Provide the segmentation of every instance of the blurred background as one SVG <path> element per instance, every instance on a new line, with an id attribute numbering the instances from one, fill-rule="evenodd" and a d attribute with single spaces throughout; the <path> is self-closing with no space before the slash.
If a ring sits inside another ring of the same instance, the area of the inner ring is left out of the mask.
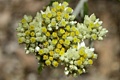
<path id="1" fill-rule="evenodd" d="M 94 42 L 94 46 L 97 50 L 95 51 L 98 55 L 98 59 L 96 60 L 95 61 L 93 66 L 89 67 L 88 72 L 79 76 L 75 78 L 71 76 L 68 77 L 64 75 L 64 70 L 61 66 L 55 69 L 49 68 L 45 68 L 40 75 L 37 70 L 38 66 L 37 61 L 34 55 L 30 54 L 31 55 L 26 55 L 24 51 L 24 45 L 19 45 L 17 41 L 16 32 L 16 28 L 18 27 L 18 23 L 22 18 L 25 14 L 35 16 L 37 12 L 41 10 L 51 2 L 51 0 L 0 0 L 0 80 L 120 80 L 120 0 L 88 0 L 88 13 L 89 15 L 93 13 L 103 21 L 103 27 L 107 28 L 109 31 L 107 35 L 104 39 L 103 41 L 96 41 Z M 80 0 L 67 0 L 65 1 L 69 1 L 70 6 L 74 9 L 79 1 Z"/>

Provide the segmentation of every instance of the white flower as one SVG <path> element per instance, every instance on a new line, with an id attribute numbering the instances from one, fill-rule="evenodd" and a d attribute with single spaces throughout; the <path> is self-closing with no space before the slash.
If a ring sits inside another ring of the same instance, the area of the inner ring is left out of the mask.
<path id="1" fill-rule="evenodd" d="M 40 47 L 36 46 L 35 50 L 37 53 L 40 49 Z"/>
<path id="2" fill-rule="evenodd" d="M 78 48 L 76 49 L 80 49 L 81 47 L 85 47 L 85 44 L 83 40 L 81 43 L 78 43 Z"/>
<path id="3" fill-rule="evenodd" d="M 86 55 L 87 53 L 88 58 L 91 58 L 92 57 L 93 51 L 95 49 L 91 49 L 87 48 L 85 50 Z"/>
<path id="4" fill-rule="evenodd" d="M 49 49 L 45 48 L 44 49 L 44 53 L 49 53 Z"/>
<path id="5" fill-rule="evenodd" d="M 25 53 L 28 54 L 29 54 L 30 51 L 28 50 L 27 49 Z"/>
<path id="6" fill-rule="evenodd" d="M 48 46 L 49 51 L 50 50 L 53 50 L 54 49 L 53 45 L 52 45 Z"/>
<path id="7" fill-rule="evenodd" d="M 64 72 L 66 76 L 67 75 L 69 74 L 69 71 L 66 71 Z"/>

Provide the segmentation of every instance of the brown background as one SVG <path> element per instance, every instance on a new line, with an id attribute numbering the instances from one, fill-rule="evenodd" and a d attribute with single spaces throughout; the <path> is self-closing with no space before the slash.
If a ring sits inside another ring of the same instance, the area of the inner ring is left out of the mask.
<path id="1" fill-rule="evenodd" d="M 109 31 L 109 32 L 106 37 L 103 41 L 96 41 L 94 44 L 95 49 L 96 47 L 96 52 L 99 56 L 97 60 L 95 61 L 94 65 L 89 68 L 87 73 L 75 78 L 71 77 L 73 76 L 66 77 L 63 72 L 64 68 L 60 66 L 59 68 L 55 69 L 47 68 L 43 70 L 41 74 L 38 74 L 37 69 L 38 65 L 34 55 L 26 55 L 23 48 L 23 45 L 19 45 L 17 42 L 16 33 L 15 29 L 17 28 L 17 25 L 20 20 L 23 16 L 25 14 L 35 16 L 36 12 L 39 11 L 51 1 L 49 0 L 0 0 L 0 80 L 120 80 L 120 1 L 118 0 L 89 0 L 88 4 L 89 8 L 89 14 L 95 13 L 104 23 L 103 22 L 103 27 L 106 27 Z M 70 5 L 73 9 L 77 4 L 79 0 L 71 0 Z"/>

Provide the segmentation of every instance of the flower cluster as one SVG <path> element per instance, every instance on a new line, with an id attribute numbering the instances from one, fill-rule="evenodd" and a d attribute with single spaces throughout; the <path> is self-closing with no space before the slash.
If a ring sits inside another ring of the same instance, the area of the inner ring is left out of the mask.
<path id="1" fill-rule="evenodd" d="M 59 63 L 64 64 L 65 66 L 65 74 L 68 75 L 72 74 L 73 75 L 81 74 L 81 73 L 85 72 L 85 70 L 86 66 L 90 65 L 93 63 L 93 59 L 96 59 L 97 55 L 93 52 L 94 50 L 88 47 L 86 47 L 83 41 L 84 39 L 101 40 L 102 40 L 105 35 L 107 32 L 107 30 L 101 26 L 102 22 L 101 20 L 100 22 L 98 18 L 97 20 L 95 16 L 93 13 L 90 17 L 86 16 L 85 15 L 84 23 L 79 23 L 73 19 L 76 17 L 73 14 L 72 16 L 73 9 L 69 7 L 67 2 L 60 3 L 56 2 L 54 2 L 51 7 L 48 6 L 45 11 L 37 12 L 36 16 L 33 18 L 30 16 L 25 15 L 24 17 L 19 24 L 19 26 L 17 29 L 18 42 L 21 44 L 25 44 L 25 50 L 27 54 L 30 53 L 34 53 L 39 62 L 43 69 L 46 66 L 58 67 Z M 83 44 L 83 46 L 80 45 Z"/>
<path id="2" fill-rule="evenodd" d="M 84 42 L 81 42 L 81 44 L 79 44 L 77 49 L 73 48 L 75 49 L 72 48 L 68 49 L 66 53 L 64 53 L 66 54 L 62 56 L 59 58 L 63 61 L 63 65 L 65 62 L 65 73 L 66 75 L 70 75 L 70 74 L 74 76 L 76 76 L 76 75 L 84 73 L 86 69 L 84 69 L 88 66 L 93 64 L 93 59 L 96 59 L 98 57 L 96 56 L 98 55 L 94 54 L 93 50 L 94 52 L 94 48 L 92 48 L 86 47 Z"/>

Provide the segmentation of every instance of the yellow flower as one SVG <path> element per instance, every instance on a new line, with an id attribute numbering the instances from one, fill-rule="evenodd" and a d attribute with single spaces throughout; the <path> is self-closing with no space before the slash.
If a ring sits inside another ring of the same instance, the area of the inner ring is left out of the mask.
<path id="1" fill-rule="evenodd" d="M 46 27 L 42 27 L 42 32 L 46 33 L 47 31 Z"/>
<path id="2" fill-rule="evenodd" d="M 80 59 L 83 63 L 85 60 L 85 58 L 84 57 L 80 57 Z"/>
<path id="3" fill-rule="evenodd" d="M 48 55 L 43 55 L 43 60 L 47 60 L 48 59 Z"/>
<path id="4" fill-rule="evenodd" d="M 42 44 L 45 46 L 47 46 L 49 43 L 47 41 Z"/>
<path id="5" fill-rule="evenodd" d="M 65 29 L 68 31 L 70 31 L 70 26 L 68 24 Z"/>
<path id="6" fill-rule="evenodd" d="M 55 39 L 53 39 L 52 42 L 52 44 L 55 44 L 53 45 L 57 44 L 57 40 Z"/>
<path id="7" fill-rule="evenodd" d="M 57 61 L 53 61 L 52 64 L 54 67 L 58 67 L 58 62 Z"/>
<path id="8" fill-rule="evenodd" d="M 49 52 L 50 56 L 53 56 L 54 52 L 55 51 L 51 51 Z"/>
<path id="9" fill-rule="evenodd" d="M 66 45 L 70 45 L 70 40 L 65 40 L 64 44 Z"/>
<path id="10" fill-rule="evenodd" d="M 60 21 L 62 18 L 59 16 L 57 16 L 56 20 L 57 18 L 57 21 Z"/>
<path id="11" fill-rule="evenodd" d="M 65 53 L 65 47 L 64 49 L 62 46 L 61 51 L 64 51 Z"/>
<path id="12" fill-rule="evenodd" d="M 77 37 L 74 37 L 73 40 L 74 43 L 76 43 L 80 41 Z"/>
<path id="13" fill-rule="evenodd" d="M 62 34 L 66 32 L 65 31 L 64 29 L 60 29 L 60 31 L 58 31 Z"/>
<path id="14" fill-rule="evenodd" d="M 81 33 L 77 30 L 76 29 L 75 33 L 77 36 Z"/>
<path id="15" fill-rule="evenodd" d="M 50 32 L 47 32 L 46 35 L 47 36 L 49 37 L 50 36 Z"/>
<path id="16" fill-rule="evenodd" d="M 79 47 L 76 45 L 71 46 L 74 48 L 75 48 Z"/>
<path id="17" fill-rule="evenodd" d="M 64 39 L 66 39 L 67 35 L 65 34 L 61 37 Z"/>
<path id="18" fill-rule="evenodd" d="M 91 35 L 93 40 L 96 40 L 97 39 L 97 35 L 95 34 L 93 34 Z"/>
<path id="19" fill-rule="evenodd" d="M 31 43 L 35 43 L 36 39 L 35 37 L 31 37 L 30 39 Z"/>
<path id="20" fill-rule="evenodd" d="M 72 32 L 71 31 L 70 36 L 75 36 L 75 34 L 76 33 Z"/>
<path id="21" fill-rule="evenodd" d="M 18 40 L 19 43 L 23 43 L 25 40 L 25 38 L 24 37 L 20 37 Z"/>
<path id="22" fill-rule="evenodd" d="M 45 63 L 47 66 L 51 65 L 51 61 L 50 60 L 46 60 Z"/>
<path id="23" fill-rule="evenodd" d="M 69 7 L 65 10 L 69 13 L 72 13 L 73 11 L 73 9 Z"/>
<path id="24" fill-rule="evenodd" d="M 85 58 L 87 58 L 87 54 L 85 52 L 83 56 Z"/>
<path id="25" fill-rule="evenodd" d="M 90 22 L 89 25 L 90 28 L 94 28 L 94 23 L 92 22 Z"/>
<path id="26" fill-rule="evenodd" d="M 32 30 L 34 30 L 35 27 L 32 25 L 30 25 L 29 29 Z"/>
<path id="27" fill-rule="evenodd" d="M 52 21 L 51 24 L 51 26 L 56 26 L 56 21 Z"/>
<path id="28" fill-rule="evenodd" d="M 49 57 L 49 60 L 52 61 L 53 61 L 53 57 Z"/>
<path id="29" fill-rule="evenodd" d="M 66 21 L 62 20 L 61 22 L 61 26 L 66 26 Z"/>
<path id="30" fill-rule="evenodd" d="M 43 49 L 40 49 L 38 54 L 43 55 L 44 51 Z"/>
<path id="31" fill-rule="evenodd" d="M 47 14 L 48 18 L 51 18 L 53 16 L 51 15 L 53 14 L 49 13 Z"/>
<path id="32" fill-rule="evenodd" d="M 85 53 L 85 47 L 81 47 L 79 51 L 79 53 L 80 55 L 84 55 Z"/>
<path id="33" fill-rule="evenodd" d="M 62 7 L 58 5 L 57 7 L 56 5 L 56 9 L 59 11 L 61 8 Z"/>
<path id="34" fill-rule="evenodd" d="M 65 8 L 64 6 L 61 6 L 61 7 L 62 12 Z"/>
<path id="35" fill-rule="evenodd" d="M 57 16 L 61 16 L 62 13 L 61 12 L 57 12 Z"/>
<path id="36" fill-rule="evenodd" d="M 53 37 L 57 37 L 57 33 L 55 32 L 53 32 L 52 35 Z"/>
<path id="37" fill-rule="evenodd" d="M 78 66 L 82 65 L 82 61 L 80 60 L 78 60 L 77 63 Z"/>
<path id="38" fill-rule="evenodd" d="M 64 42 L 63 39 L 60 39 L 59 42 L 61 44 L 65 43 Z"/>
<path id="39" fill-rule="evenodd" d="M 57 53 L 61 52 L 60 51 L 60 49 L 56 48 L 55 51 Z"/>
<path id="40" fill-rule="evenodd" d="M 23 18 L 21 21 L 23 24 L 27 22 L 26 19 Z"/>
<path id="41" fill-rule="evenodd" d="M 67 2 L 63 2 L 62 5 L 66 7 L 68 6 L 68 3 Z"/>
<path id="42" fill-rule="evenodd" d="M 61 48 L 63 46 L 61 44 L 57 44 L 57 48 Z"/>
<path id="43" fill-rule="evenodd" d="M 88 62 L 91 66 L 93 64 L 93 60 L 89 59 Z"/>
<path id="44" fill-rule="evenodd" d="M 53 12 L 56 12 L 56 9 L 55 8 L 51 8 L 52 13 Z"/>
<path id="45" fill-rule="evenodd" d="M 72 26 L 71 29 L 72 31 L 76 31 L 76 27 L 74 26 Z"/>
<path id="46" fill-rule="evenodd" d="M 42 14 L 43 19 L 44 18 L 47 18 L 47 15 L 46 14 Z"/>
<path id="47" fill-rule="evenodd" d="M 58 6 L 58 2 L 53 2 L 52 6 L 54 7 Z"/>
<path id="48" fill-rule="evenodd" d="M 84 72 L 80 69 L 78 69 L 78 73 L 81 74 Z"/>
<path id="49" fill-rule="evenodd" d="M 64 53 L 64 51 L 62 49 L 59 53 L 60 56 L 61 54 L 61 57 Z"/>
<path id="50" fill-rule="evenodd" d="M 69 14 L 65 13 L 67 14 L 64 14 L 64 18 L 68 20 L 69 18 Z"/>
<path id="51" fill-rule="evenodd" d="M 33 32 L 30 33 L 31 36 L 35 36 L 35 33 Z"/>
<path id="52" fill-rule="evenodd" d="M 28 36 L 29 36 L 30 32 L 28 29 L 26 32 L 25 30 L 25 35 Z"/>

